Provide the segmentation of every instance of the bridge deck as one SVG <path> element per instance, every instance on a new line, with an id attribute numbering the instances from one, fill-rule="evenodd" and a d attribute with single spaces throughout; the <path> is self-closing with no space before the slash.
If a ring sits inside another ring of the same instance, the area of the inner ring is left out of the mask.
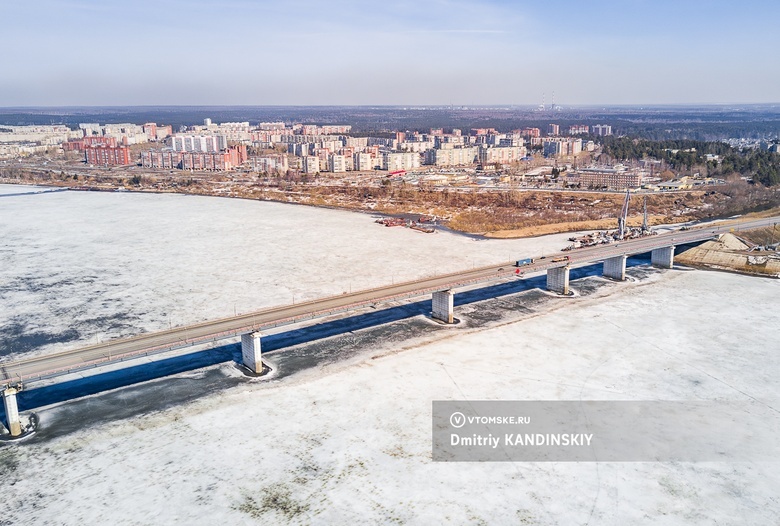
<path id="1" fill-rule="evenodd" d="M 289 324 L 383 302 L 419 296 L 435 291 L 461 287 L 494 280 L 512 278 L 516 269 L 511 261 L 449 274 L 441 275 L 289 305 L 267 308 L 254 312 L 106 342 L 55 354 L 0 364 L 0 385 L 36 380 L 147 355 L 214 341 L 253 331 Z M 619 255 L 633 255 L 672 245 L 702 241 L 735 228 L 755 228 L 779 222 L 780 217 L 707 226 L 577 250 L 568 253 L 570 262 L 552 262 L 560 254 L 537 258 L 535 262 L 521 268 L 525 275 L 541 272 L 553 267 L 589 265 Z"/>

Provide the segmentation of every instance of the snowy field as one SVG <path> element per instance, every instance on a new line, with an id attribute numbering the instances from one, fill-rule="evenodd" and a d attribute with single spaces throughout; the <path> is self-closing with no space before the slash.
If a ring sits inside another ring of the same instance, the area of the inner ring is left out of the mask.
<path id="1" fill-rule="evenodd" d="M 779 463 L 432 463 L 431 458 L 431 401 L 451 399 L 550 400 L 749 400 L 778 409 L 779 281 L 712 272 L 633 268 L 630 282 L 617 284 L 592 276 L 573 282 L 577 298 L 553 298 L 534 290 L 455 307 L 462 324 L 444 329 L 421 316 L 329 337 L 331 349 L 358 348 L 348 359 L 329 362 L 285 378 L 249 380 L 228 363 L 151 382 L 140 388 L 155 393 L 160 405 L 78 427 L 78 420 L 91 412 L 120 414 L 140 402 L 135 390 L 125 389 L 40 409 L 42 428 L 69 418 L 75 424 L 66 432 L 0 448 L 0 472 L 3 476 L 0 523 L 103 524 L 443 524 L 778 524 Z M 3 347 L 14 341 L 6 326 L 16 324 L 50 338 L 39 352 L 50 352 L 90 340 L 98 329 L 104 337 L 167 326 L 167 313 L 180 323 L 232 313 L 234 300 L 239 310 L 283 303 L 290 294 L 312 297 L 339 292 L 347 281 L 357 288 L 439 272 L 555 250 L 566 244 L 564 235 L 531 240 L 479 241 L 449 234 L 428 235 L 373 225 L 370 216 L 302 207 L 194 197 L 66 193 L 0 199 L 1 256 L 14 264 L 1 267 Z M 225 378 L 225 387 L 186 403 L 165 406 L 166 389 L 184 383 L 198 385 L 207 377 Z M 300 346 L 268 353 L 270 363 L 280 363 Z M 411 333 L 408 339 L 392 338 L 392 332 Z M 125 312 L 124 326 L 110 325 Z M 68 307 L 76 312 L 68 319 L 60 319 Z"/>

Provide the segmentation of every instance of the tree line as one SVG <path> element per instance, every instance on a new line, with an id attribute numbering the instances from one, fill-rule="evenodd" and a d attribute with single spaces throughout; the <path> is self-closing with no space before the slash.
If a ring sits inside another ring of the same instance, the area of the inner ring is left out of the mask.
<path id="1" fill-rule="evenodd" d="M 708 175 L 712 176 L 737 174 L 750 177 L 755 181 L 767 186 L 780 185 L 780 154 L 764 150 L 754 149 L 742 151 L 721 142 L 710 142 L 690 140 L 672 140 L 652 141 L 644 139 L 635 139 L 628 137 L 604 137 L 602 143 L 602 154 L 619 161 L 653 159 L 662 161 L 675 170 L 691 170 L 698 167 L 705 168 Z M 719 160 L 707 160 L 706 154 L 719 156 Z"/>

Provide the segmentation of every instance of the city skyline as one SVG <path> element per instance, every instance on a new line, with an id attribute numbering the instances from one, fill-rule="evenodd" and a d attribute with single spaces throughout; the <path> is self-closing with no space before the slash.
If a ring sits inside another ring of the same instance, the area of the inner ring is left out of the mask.
<path id="1" fill-rule="evenodd" d="M 733 4 L 718 0 L 703 6 L 687 2 L 633 0 L 596 2 L 591 5 L 565 0 L 553 4 L 494 0 L 478 4 L 455 0 L 419 2 L 296 1 L 158 2 L 143 0 L 130 6 L 117 2 L 38 0 L 0 7 L 0 17 L 13 22 L 4 29 L 11 51 L 0 56 L 0 106 L 223 105 L 535 105 L 543 102 L 570 105 L 769 103 L 780 102 L 775 88 L 780 78 L 773 56 L 780 39 L 772 28 L 771 5 L 767 0 L 748 0 L 736 11 Z"/>

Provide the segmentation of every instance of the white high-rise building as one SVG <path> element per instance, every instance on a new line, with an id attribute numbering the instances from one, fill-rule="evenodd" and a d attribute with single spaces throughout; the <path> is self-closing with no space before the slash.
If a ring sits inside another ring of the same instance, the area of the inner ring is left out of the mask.
<path id="1" fill-rule="evenodd" d="M 383 155 L 383 169 L 390 171 L 410 170 L 420 167 L 420 154 L 412 152 L 388 152 Z"/>
<path id="2" fill-rule="evenodd" d="M 318 157 L 314 156 L 305 156 L 301 158 L 302 160 L 302 171 L 307 174 L 316 174 L 320 172 L 320 162 Z"/>
<path id="3" fill-rule="evenodd" d="M 359 171 L 369 171 L 375 169 L 375 159 L 368 153 L 354 153 L 353 160 L 354 170 Z"/>
<path id="4" fill-rule="evenodd" d="M 171 146 L 174 151 L 199 152 L 218 152 L 227 148 L 228 146 L 226 137 L 222 135 L 176 135 L 170 138 Z"/>
<path id="5" fill-rule="evenodd" d="M 344 155 L 331 154 L 328 159 L 328 163 L 329 171 L 335 173 L 341 173 L 346 172 L 346 161 Z"/>
<path id="6" fill-rule="evenodd" d="M 467 147 L 463 148 L 433 149 L 426 151 L 426 163 L 438 166 L 456 166 L 473 164 L 477 159 L 479 151 L 478 147 Z"/>
<path id="7" fill-rule="evenodd" d="M 484 164 L 487 163 L 503 163 L 501 164 L 517 162 L 526 155 L 526 147 L 510 146 L 505 147 L 484 147 L 479 150 L 479 161 Z"/>

